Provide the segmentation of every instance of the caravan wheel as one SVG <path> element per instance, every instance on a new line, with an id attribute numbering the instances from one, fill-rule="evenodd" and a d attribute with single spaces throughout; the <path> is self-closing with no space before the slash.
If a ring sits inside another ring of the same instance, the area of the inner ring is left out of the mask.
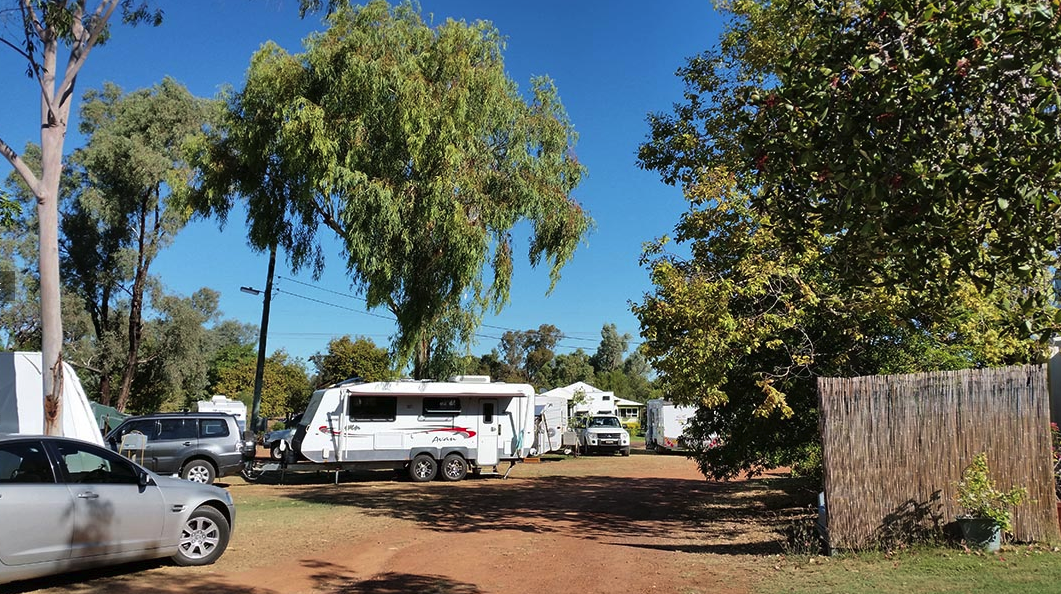
<path id="1" fill-rule="evenodd" d="M 442 463 L 442 479 L 449 481 L 458 481 L 462 480 L 466 477 L 468 470 L 468 465 L 465 459 L 459 454 L 454 453 L 446 456 Z"/>
<path id="2" fill-rule="evenodd" d="M 437 474 L 438 466 L 434 458 L 427 454 L 420 454 L 411 461 L 409 467 L 409 474 L 412 481 L 417 482 L 427 482 L 433 480 Z"/>

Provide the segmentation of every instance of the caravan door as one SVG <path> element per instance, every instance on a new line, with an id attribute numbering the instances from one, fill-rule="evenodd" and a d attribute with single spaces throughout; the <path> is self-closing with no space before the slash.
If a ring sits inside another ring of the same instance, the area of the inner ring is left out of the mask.
<path id="1" fill-rule="evenodd" d="M 498 463 L 498 437 L 499 424 L 497 420 L 497 400 L 481 400 L 478 431 L 477 462 L 478 466 L 492 466 Z"/>

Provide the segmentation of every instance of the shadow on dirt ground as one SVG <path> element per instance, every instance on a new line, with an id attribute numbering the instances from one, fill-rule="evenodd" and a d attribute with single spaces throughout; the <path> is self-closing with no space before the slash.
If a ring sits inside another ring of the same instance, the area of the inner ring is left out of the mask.
<path id="1" fill-rule="evenodd" d="M 465 533 L 501 530 L 512 530 L 535 534 L 558 533 L 582 539 L 662 550 L 739 555 L 781 553 L 779 530 L 799 517 L 805 516 L 814 493 L 797 479 L 777 478 L 727 482 L 664 478 L 638 478 L 601 476 L 577 477 L 547 476 L 543 477 L 423 484 L 394 482 L 348 483 L 305 487 L 290 491 L 283 496 L 304 502 L 350 506 L 365 514 L 417 522 L 420 527 L 434 531 Z M 741 538 L 751 532 L 759 533 L 758 539 Z"/>
<path id="2" fill-rule="evenodd" d="M 483 594 L 481 590 L 475 585 L 456 581 L 442 576 L 418 575 L 389 572 L 376 575 L 369 579 L 363 579 L 353 576 L 343 567 L 324 562 L 314 561 L 303 561 L 302 566 L 313 571 L 311 577 L 315 583 L 315 591 L 327 592 L 337 594 L 404 594 L 409 593 L 440 594 Z"/>
<path id="3" fill-rule="evenodd" d="M 18 594 L 45 589 L 54 589 L 73 594 L 94 594 L 100 592 L 111 594 L 139 594 L 145 591 L 144 573 L 167 565 L 165 561 L 155 560 L 118 565 L 105 568 L 81 571 L 13 583 L 0 586 L 0 594 Z M 201 575 L 183 575 L 178 579 L 152 580 L 150 591 L 156 594 L 183 594 L 189 592 L 201 592 L 215 594 L 270 594 L 269 592 L 254 588 L 227 584 L 211 576 Z"/>

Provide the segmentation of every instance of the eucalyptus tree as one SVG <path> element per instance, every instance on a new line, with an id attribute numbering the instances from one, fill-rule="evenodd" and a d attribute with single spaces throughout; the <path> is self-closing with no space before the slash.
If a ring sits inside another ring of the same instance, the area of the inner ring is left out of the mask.
<path id="1" fill-rule="evenodd" d="M 322 387 L 352 378 L 359 378 L 367 382 L 385 381 L 394 378 L 389 352 L 384 348 L 377 347 L 370 338 L 360 336 L 353 340 L 349 335 L 330 340 L 325 353 L 317 353 L 309 358 L 316 370 L 316 386 Z"/>
<path id="2" fill-rule="evenodd" d="M 124 0 L 99 0 L 93 9 L 86 0 L 12 0 L 2 15 L 18 22 L 15 38 L 0 37 L 0 41 L 24 60 L 26 73 L 39 85 L 40 121 L 42 157 L 39 170 L 35 170 L 0 135 L 0 152 L 10 163 L 36 198 L 40 224 L 39 241 L 39 270 L 42 340 L 44 431 L 49 434 L 61 434 L 61 418 L 62 354 L 62 334 L 58 241 L 58 204 L 64 145 L 77 77 L 93 48 L 108 36 L 110 19 L 117 9 L 124 23 L 135 24 L 147 22 L 157 25 L 161 23 L 162 11 L 150 10 L 146 1 Z M 64 45 L 69 51 L 65 63 L 60 66 L 59 51 Z"/>
<path id="3" fill-rule="evenodd" d="M 167 77 L 159 85 L 125 94 L 118 86 L 107 83 L 102 90 L 87 91 L 82 102 L 80 131 L 88 137 L 86 146 L 74 152 L 72 172 L 78 182 L 71 197 L 63 202 L 61 228 L 62 263 L 68 282 L 84 301 L 100 343 L 115 335 L 116 318 L 111 307 L 118 298 L 127 298 L 125 342 L 106 356 L 101 369 L 101 402 L 110 405 L 109 375 L 115 370 L 120 378 L 115 407 L 124 411 L 136 371 L 142 335 L 146 289 L 153 260 L 189 219 L 185 206 L 172 203 L 173 189 L 180 189 L 192 176 L 182 153 L 185 143 L 202 131 L 211 116 L 211 102 L 192 96 L 184 86 Z"/>
<path id="4" fill-rule="evenodd" d="M 284 416 L 302 410 L 308 401 L 311 389 L 305 368 L 300 359 L 290 357 L 284 350 L 277 350 L 265 360 L 263 375 L 264 379 L 260 407 L 261 415 L 267 418 Z M 212 382 L 209 387 L 212 394 L 221 394 L 249 403 L 252 398 L 257 364 L 256 358 L 253 354 L 236 364 L 220 369 L 216 381 Z"/>
<path id="5" fill-rule="evenodd" d="M 529 259 L 533 266 L 548 261 L 552 288 L 592 221 L 571 195 L 585 171 L 573 152 L 576 136 L 550 79 L 534 78 L 526 98 L 504 70 L 502 36 L 490 23 L 448 21 L 432 29 L 410 3 L 395 6 L 376 0 L 363 7 L 333 6 L 327 30 L 305 39 L 305 53 L 293 55 L 268 42 L 253 57 L 243 90 L 230 96 L 224 133 L 200 151 L 202 179 L 200 211 L 225 216 L 238 194 L 247 198 L 251 244 L 264 247 L 274 242 L 287 251 L 293 267 L 312 265 L 317 272 L 324 266 L 317 235 L 321 226 L 338 236 L 353 283 L 365 292 L 369 308 L 385 307 L 397 318 L 396 354 L 401 361 L 414 360 L 413 375 L 424 377 L 437 350 L 449 348 L 453 340 L 469 343 L 485 311 L 502 308 L 508 302 L 513 264 L 512 228 L 521 220 L 530 223 Z"/>
<path id="6" fill-rule="evenodd" d="M 607 323 L 602 327 L 601 334 L 602 338 L 597 350 L 591 358 L 595 371 L 599 374 L 619 369 L 623 366 L 625 353 L 632 337 L 626 333 L 620 335 L 614 323 Z"/>

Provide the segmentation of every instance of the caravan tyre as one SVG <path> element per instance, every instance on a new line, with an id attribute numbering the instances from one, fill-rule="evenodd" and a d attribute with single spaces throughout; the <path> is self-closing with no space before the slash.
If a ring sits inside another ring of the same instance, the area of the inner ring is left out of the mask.
<path id="1" fill-rule="evenodd" d="M 409 475 L 412 481 L 417 482 L 427 482 L 433 480 L 437 473 L 438 465 L 435 459 L 427 454 L 421 454 L 414 457 L 410 463 L 409 468 Z"/>
<path id="2" fill-rule="evenodd" d="M 446 456 L 442 463 L 442 470 L 441 475 L 444 480 L 449 481 L 458 481 L 462 480 L 466 477 L 468 470 L 468 465 L 465 459 L 459 454 L 454 453 Z"/>

